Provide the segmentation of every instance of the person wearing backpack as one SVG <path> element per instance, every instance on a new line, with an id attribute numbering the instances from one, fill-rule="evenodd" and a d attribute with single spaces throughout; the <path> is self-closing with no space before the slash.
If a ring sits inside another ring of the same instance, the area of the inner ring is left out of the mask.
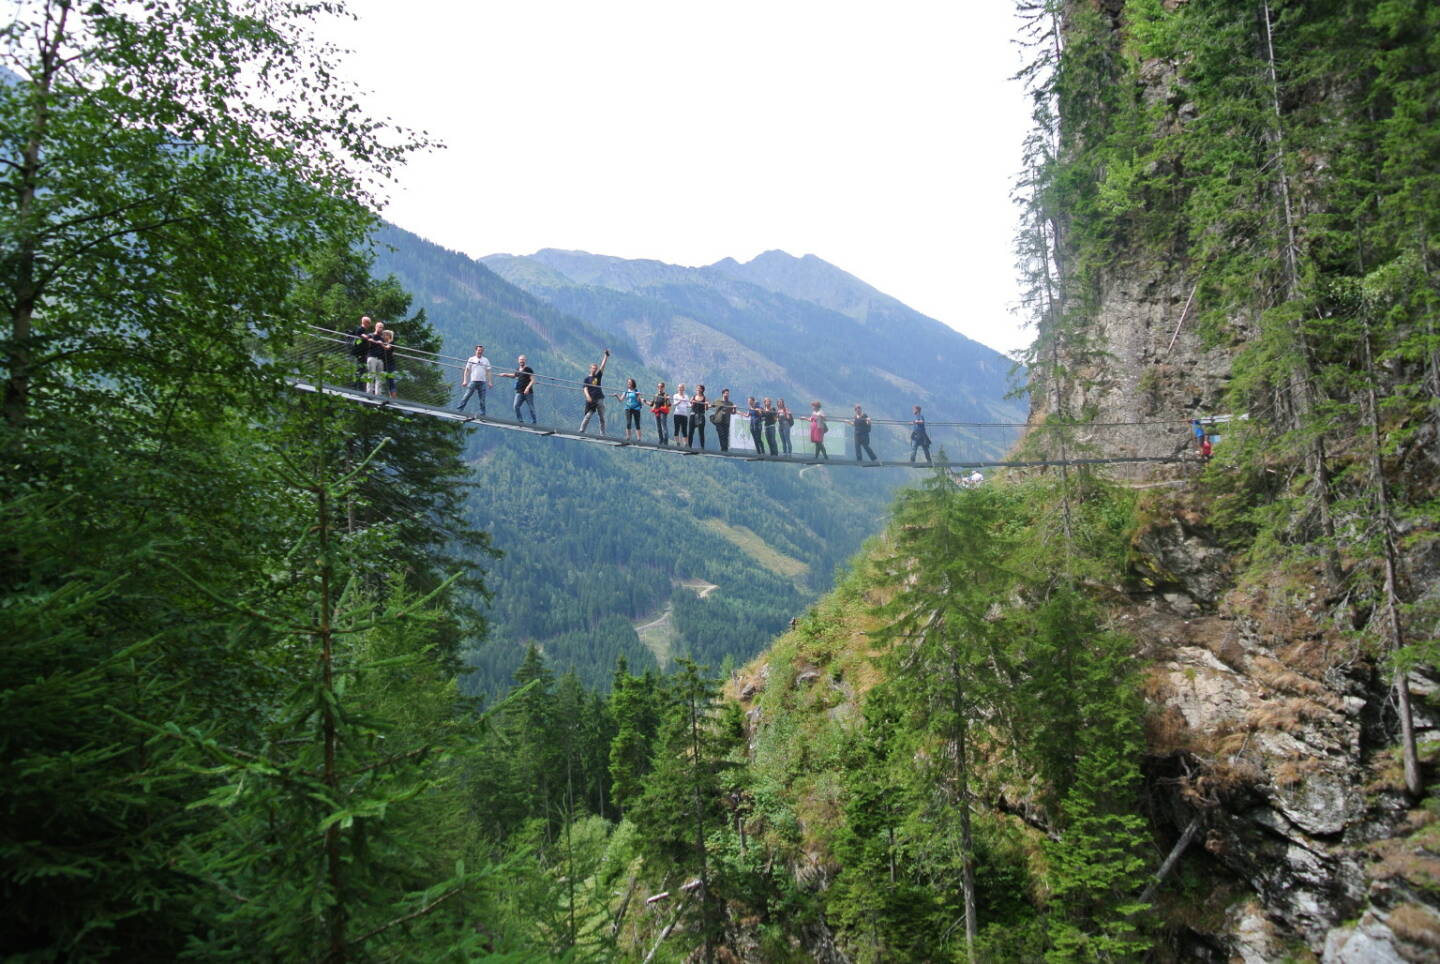
<path id="1" fill-rule="evenodd" d="M 630 433 L 633 427 L 634 435 L 634 441 L 641 442 L 641 413 L 644 402 L 638 391 L 636 380 L 632 377 L 627 379 L 627 386 L 623 393 L 614 396 L 622 405 L 625 416 L 625 436 L 627 441 L 631 440 Z"/>
<path id="2" fill-rule="evenodd" d="M 930 449 L 931 441 L 927 431 L 926 424 L 920 405 L 914 405 L 913 409 L 912 428 L 910 437 L 912 442 L 912 451 L 910 457 L 912 464 L 916 459 L 917 451 L 923 449 L 926 463 L 932 463 Z"/>
<path id="3" fill-rule="evenodd" d="M 810 439 L 815 448 L 814 458 L 828 460 L 828 453 L 823 439 L 828 431 L 827 419 L 821 407 L 821 401 L 812 401 L 812 412 L 809 417 L 810 425 Z"/>

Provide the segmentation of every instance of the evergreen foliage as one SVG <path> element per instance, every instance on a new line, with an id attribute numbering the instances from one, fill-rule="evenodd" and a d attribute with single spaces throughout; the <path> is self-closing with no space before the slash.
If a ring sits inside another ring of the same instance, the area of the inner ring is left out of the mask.
<path id="1" fill-rule="evenodd" d="M 1076 406 L 1103 343 L 1095 309 L 1116 266 L 1166 265 L 1160 273 L 1192 290 L 1193 315 L 1209 345 L 1234 354 L 1225 410 L 1249 416 L 1231 428 L 1211 482 L 1218 497 L 1214 515 L 1255 571 L 1314 568 L 1327 593 L 1356 594 L 1376 604 L 1366 634 L 1394 669 L 1398 726 L 1412 795 L 1420 792 L 1404 667 L 1436 658 L 1411 605 L 1414 592 L 1395 565 L 1398 532 L 1436 530 L 1431 473 L 1405 473 L 1440 433 L 1436 329 L 1435 204 L 1440 155 L 1435 112 L 1440 24 L 1433 5 L 1411 2 L 1219 0 L 1173 4 L 1144 0 L 1104 5 L 1058 2 L 1021 5 L 1032 23 L 1035 56 L 1026 72 L 1037 106 L 1027 175 L 1017 192 L 1028 218 L 1018 244 L 1039 329 L 1030 369 L 1052 416 L 1086 417 Z"/>

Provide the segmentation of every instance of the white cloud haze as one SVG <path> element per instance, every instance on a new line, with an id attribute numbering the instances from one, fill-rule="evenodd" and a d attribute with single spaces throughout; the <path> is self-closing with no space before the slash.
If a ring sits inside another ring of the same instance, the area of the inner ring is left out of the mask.
<path id="1" fill-rule="evenodd" d="M 1017 297 L 1011 242 L 1017 215 L 1008 197 L 1029 115 L 1022 90 L 1009 78 L 1020 66 L 1013 7 L 1006 2 L 746 0 L 721 4 L 670 0 L 533 0 L 459 5 L 428 0 L 350 0 L 358 21 L 329 27 L 324 35 L 353 50 L 346 69 L 370 95 L 371 110 L 442 139 L 448 149 L 416 158 L 402 172 L 386 217 L 405 228 L 472 256 L 555 247 L 698 266 L 731 255 L 742 262 L 769 248 L 817 255 L 985 344 L 1012 351 L 1030 340 L 1010 311 Z"/>

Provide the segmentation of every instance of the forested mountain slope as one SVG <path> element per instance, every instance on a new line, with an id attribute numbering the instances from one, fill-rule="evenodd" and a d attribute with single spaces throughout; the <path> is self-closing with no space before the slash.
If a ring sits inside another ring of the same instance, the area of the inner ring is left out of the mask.
<path id="1" fill-rule="evenodd" d="M 750 780 L 746 829 L 823 907 L 824 926 L 796 928 L 795 943 L 820 960 L 920 960 L 1429 962 L 1440 956 L 1437 615 L 1440 596 L 1440 273 L 1440 9 L 1431 3 L 1082 1 L 1029 6 L 1037 122 L 1022 188 L 1028 220 L 1020 241 L 1040 337 L 1029 353 L 1032 419 L 1074 424 L 1124 422 L 1138 447 L 1154 421 L 1234 412 L 1208 463 L 1111 484 L 1082 469 L 1043 481 L 1003 474 L 994 492 L 925 492 L 905 500 L 890 532 L 840 588 L 730 685 Z M 733 947 L 764 935 L 737 925 Z"/>
<path id="2" fill-rule="evenodd" d="M 589 686 L 607 686 L 617 655 L 638 670 L 686 653 L 713 667 L 750 658 L 819 592 L 829 588 L 834 571 L 879 526 L 895 486 L 911 479 L 903 473 L 812 470 L 801 475 L 795 466 L 728 464 L 525 437 L 482 428 L 471 430 L 466 455 L 473 472 L 467 520 L 488 531 L 503 556 L 488 563 L 490 634 L 471 651 L 474 685 L 489 692 L 508 685 L 528 642 L 537 642 L 557 670 L 575 669 Z M 606 346 L 613 350 L 605 386 L 615 392 L 633 375 L 647 391 L 658 381 L 708 381 L 713 399 L 728 376 L 741 394 L 764 390 L 782 395 L 805 378 L 827 387 L 825 398 L 908 411 L 912 395 L 870 376 L 862 364 L 826 371 L 816 366 L 807 337 L 764 339 L 766 379 L 757 381 L 740 363 L 738 341 L 713 355 L 651 354 L 638 345 L 650 338 L 678 337 L 668 323 L 632 335 L 595 299 L 550 304 L 505 282 L 484 265 L 389 226 L 380 232 L 377 271 L 390 272 L 415 296 L 453 355 L 465 355 L 479 342 L 501 370 L 523 352 L 537 372 L 578 380 Z M 540 386 L 541 419 L 579 424 L 579 387 Z M 987 369 L 983 383 L 966 390 L 978 400 L 964 412 L 993 411 L 1014 419 L 1013 403 L 1001 400 L 1003 380 Z M 850 319 L 796 302 L 771 307 L 809 313 L 808 325 L 855 327 Z M 668 312 L 669 307 L 606 289 L 585 289 L 626 309 L 638 303 Z M 497 378 L 489 411 L 508 416 L 512 383 Z M 933 364 L 951 384 L 968 380 L 970 368 Z M 909 448 L 898 429 L 884 443 L 892 456 Z M 610 432 L 617 435 L 623 425 L 612 403 Z M 648 266 L 647 272 L 688 274 L 688 269 Z M 983 349 L 996 372 L 1008 364 Z M 653 437 L 653 418 L 644 415 L 646 437 Z M 780 297 L 754 289 L 767 304 Z"/>

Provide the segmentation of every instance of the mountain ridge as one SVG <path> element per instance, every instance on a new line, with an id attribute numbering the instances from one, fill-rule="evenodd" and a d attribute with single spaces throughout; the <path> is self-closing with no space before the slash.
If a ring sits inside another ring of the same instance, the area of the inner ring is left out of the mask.
<path id="1" fill-rule="evenodd" d="M 813 254 L 797 258 L 775 248 L 742 265 L 731 257 L 702 267 L 684 267 L 648 259 L 635 260 L 546 247 L 529 256 L 492 255 L 480 260 L 500 276 L 564 312 L 583 317 L 607 331 L 632 341 L 650 365 L 702 372 L 698 377 L 674 379 L 735 386 L 742 399 L 747 393 L 878 405 L 888 417 L 908 417 L 912 404 L 923 404 L 930 417 L 980 422 L 1023 422 L 1022 407 L 1004 401 L 1015 366 L 1008 357 L 913 309 Z M 856 375 L 874 380 L 868 398 L 854 395 Z M 773 363 L 776 357 L 789 357 L 782 380 Z"/>

